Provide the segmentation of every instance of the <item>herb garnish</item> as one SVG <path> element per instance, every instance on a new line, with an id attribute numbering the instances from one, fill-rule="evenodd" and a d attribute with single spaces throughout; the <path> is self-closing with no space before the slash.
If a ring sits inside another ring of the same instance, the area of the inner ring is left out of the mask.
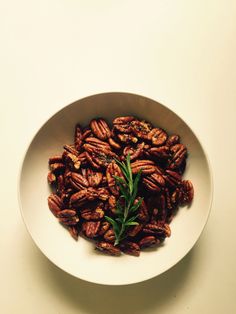
<path id="1" fill-rule="evenodd" d="M 119 166 L 123 174 L 124 179 L 118 176 L 114 176 L 116 183 L 119 187 L 121 195 L 117 201 L 116 206 L 116 218 L 112 218 L 105 215 L 106 220 L 112 224 L 116 239 L 114 245 L 119 244 L 126 236 L 126 232 L 129 227 L 133 225 L 138 225 L 138 222 L 135 221 L 138 216 L 137 210 L 141 204 L 143 199 L 141 198 L 135 203 L 135 199 L 137 195 L 138 188 L 138 184 L 141 174 L 140 170 L 137 175 L 133 178 L 130 161 L 130 155 L 128 154 L 126 158 L 126 162 L 120 162 L 119 160 L 115 159 L 116 162 Z"/>

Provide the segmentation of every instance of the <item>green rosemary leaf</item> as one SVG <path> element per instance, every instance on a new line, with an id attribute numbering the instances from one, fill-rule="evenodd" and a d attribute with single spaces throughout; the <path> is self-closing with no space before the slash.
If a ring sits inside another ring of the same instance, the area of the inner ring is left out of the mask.
<path id="1" fill-rule="evenodd" d="M 139 225 L 139 223 L 137 222 L 131 221 L 133 222 L 126 222 L 125 225 L 128 226 Z"/>
<path id="2" fill-rule="evenodd" d="M 130 208 L 130 212 L 135 212 L 140 206 L 143 200 L 143 198 L 139 199 L 137 203 L 136 203 Z"/>

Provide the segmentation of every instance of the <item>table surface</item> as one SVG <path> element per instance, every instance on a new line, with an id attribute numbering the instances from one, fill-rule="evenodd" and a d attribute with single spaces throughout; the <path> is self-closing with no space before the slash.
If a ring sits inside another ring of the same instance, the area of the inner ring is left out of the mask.
<path id="1" fill-rule="evenodd" d="M 102 0 L 50 0 L 33 1 L 29 0 L 0 1 L 0 36 L 1 40 L 0 59 L 0 109 L 1 163 L 2 167 L 0 237 L 1 253 L 0 266 L 0 299 L 1 313 L 50 313 L 70 314 L 75 313 L 133 313 L 137 314 L 166 313 L 170 314 L 197 313 L 236 313 L 236 283 L 235 268 L 236 262 L 235 229 L 236 211 L 235 201 L 236 151 L 235 142 L 236 128 L 235 124 L 236 106 L 236 0 L 207 0 L 193 1 L 185 0 L 114 1 Z M 17 176 L 24 153 L 31 138 L 44 121 L 60 108 L 84 96 L 105 91 L 124 91 L 136 93 L 158 100 L 171 108 L 190 124 L 201 140 L 209 155 L 214 175 L 214 199 L 210 218 L 198 243 L 185 258 L 169 271 L 149 281 L 129 286 L 119 287 L 100 286 L 76 279 L 60 270 L 47 260 L 33 243 L 22 221 L 17 199 Z"/>

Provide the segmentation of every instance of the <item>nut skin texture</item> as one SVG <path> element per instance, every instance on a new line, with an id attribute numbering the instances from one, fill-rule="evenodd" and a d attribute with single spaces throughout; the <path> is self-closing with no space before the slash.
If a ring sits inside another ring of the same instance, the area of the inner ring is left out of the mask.
<path id="1" fill-rule="evenodd" d="M 121 251 L 125 253 L 126 254 L 127 254 L 131 255 L 136 256 L 138 257 L 140 254 L 140 247 L 137 243 L 128 241 L 125 242 L 120 245 Z"/>
<path id="2" fill-rule="evenodd" d="M 100 172 L 93 171 L 92 169 L 88 168 L 86 174 L 87 179 L 90 187 L 95 187 L 99 186 L 102 181 L 103 178 L 103 174 Z"/>
<path id="3" fill-rule="evenodd" d="M 147 237 L 143 237 L 139 242 L 139 244 L 140 248 L 144 248 L 151 247 L 160 243 L 159 242 L 155 237 L 156 236 L 145 236 Z"/>
<path id="4" fill-rule="evenodd" d="M 192 202 L 194 195 L 194 189 L 191 181 L 189 180 L 184 180 L 183 179 L 181 188 L 182 192 L 181 201 L 181 205 L 190 204 Z"/>
<path id="5" fill-rule="evenodd" d="M 111 147 L 117 150 L 121 149 L 121 145 L 112 138 L 108 138 L 110 139 L 108 141 Z"/>
<path id="6" fill-rule="evenodd" d="M 48 198 L 48 204 L 49 208 L 54 215 L 55 216 L 57 217 L 59 213 L 63 208 L 63 203 L 61 199 L 58 195 L 54 194 L 51 194 Z"/>
<path id="7" fill-rule="evenodd" d="M 165 187 L 165 180 L 162 175 L 155 172 L 156 173 L 151 174 L 149 177 L 143 178 L 143 183 L 147 188 L 149 191 L 154 192 L 160 192 L 163 187 Z"/>
<path id="8" fill-rule="evenodd" d="M 131 123 L 133 133 L 139 138 L 146 139 L 148 139 L 148 135 L 151 130 L 151 124 L 145 121 L 133 120 Z"/>
<path id="9" fill-rule="evenodd" d="M 82 190 L 89 187 L 89 184 L 86 178 L 83 176 L 81 174 L 72 172 L 69 181 L 70 179 L 70 183 L 73 188 L 77 190 Z"/>
<path id="10" fill-rule="evenodd" d="M 82 144 L 82 130 L 80 125 L 78 123 L 75 128 L 74 141 L 74 145 L 77 151 L 80 151 Z"/>
<path id="11" fill-rule="evenodd" d="M 137 160 L 132 163 L 131 164 L 132 173 L 135 174 L 136 174 L 140 171 L 142 171 L 142 175 L 145 175 L 150 174 L 156 171 L 156 167 L 154 162 L 150 160 Z"/>
<path id="12" fill-rule="evenodd" d="M 48 174 L 47 179 L 50 185 L 54 184 L 56 181 L 56 177 L 54 173 L 50 171 Z"/>
<path id="13" fill-rule="evenodd" d="M 97 207 L 95 210 L 89 209 L 91 208 L 86 208 L 82 210 L 81 211 L 80 213 L 82 218 L 89 221 L 90 220 L 101 220 L 104 216 L 104 212 L 102 208 Z"/>
<path id="14" fill-rule="evenodd" d="M 107 183 L 110 190 L 113 195 L 118 196 L 119 194 L 119 189 L 116 183 L 114 176 L 120 177 L 123 178 L 123 176 L 119 166 L 113 161 L 108 166 L 106 170 L 106 173 Z"/>
<path id="15" fill-rule="evenodd" d="M 104 140 L 109 139 L 107 138 L 111 137 L 111 132 L 109 127 L 105 120 L 101 118 L 97 118 L 99 119 L 94 119 L 90 122 L 90 126 L 92 131 L 99 139 Z"/>
<path id="16" fill-rule="evenodd" d="M 170 156 L 170 150 L 168 146 L 162 146 L 158 147 L 154 147 L 150 148 L 149 152 L 150 156 L 156 157 L 156 158 L 160 159 L 164 159 L 164 160 L 169 158 Z"/>
<path id="17" fill-rule="evenodd" d="M 129 153 L 130 157 L 131 162 L 132 161 L 138 158 L 142 157 L 144 150 L 145 143 L 143 142 L 139 144 L 138 144 L 136 148 L 135 148 L 131 146 L 126 146 L 123 151 L 123 159 L 124 161 L 126 157 Z"/>
<path id="18" fill-rule="evenodd" d="M 101 251 L 106 254 L 116 256 L 120 256 L 121 254 L 121 250 L 117 247 L 116 247 L 112 244 L 108 242 L 103 241 L 96 243 L 96 250 L 97 248 L 100 252 Z"/>
<path id="19" fill-rule="evenodd" d="M 72 209 L 65 209 L 61 211 L 60 211 L 57 216 L 59 221 L 60 222 L 65 225 L 67 225 L 71 226 L 76 225 L 79 221 L 79 217 L 77 215 L 76 211 Z"/>
<path id="20" fill-rule="evenodd" d="M 120 117 L 113 120 L 114 129 L 119 132 L 124 133 L 131 133 L 133 129 L 131 125 L 131 122 L 136 119 L 132 116 L 128 116 L 124 117 Z"/>
<path id="21" fill-rule="evenodd" d="M 176 134 L 169 136 L 166 142 L 166 145 L 170 147 L 176 144 L 179 144 L 180 143 L 180 139 L 179 135 L 174 135 Z"/>
<path id="22" fill-rule="evenodd" d="M 174 170 L 180 167 L 186 159 L 187 155 L 187 150 L 185 146 L 186 145 L 181 144 L 177 144 L 173 146 L 172 146 L 170 150 L 171 150 L 172 156 L 172 158 L 170 162 L 169 168 L 170 170 Z"/>
<path id="23" fill-rule="evenodd" d="M 108 232 L 107 230 L 103 236 L 105 241 L 107 242 L 114 243 L 115 241 L 115 235 L 113 229 L 109 229 Z"/>
<path id="24" fill-rule="evenodd" d="M 156 146 L 160 146 L 164 144 L 166 142 L 167 138 L 168 137 L 166 132 L 163 129 L 159 128 L 153 128 L 148 134 L 148 140 L 152 141 L 152 144 Z"/>
<path id="25" fill-rule="evenodd" d="M 82 231 L 84 232 L 85 236 L 89 238 L 93 238 L 98 236 L 98 233 L 101 222 L 99 221 L 96 222 L 92 221 L 87 221 L 89 222 L 84 222 L 82 225 Z"/>

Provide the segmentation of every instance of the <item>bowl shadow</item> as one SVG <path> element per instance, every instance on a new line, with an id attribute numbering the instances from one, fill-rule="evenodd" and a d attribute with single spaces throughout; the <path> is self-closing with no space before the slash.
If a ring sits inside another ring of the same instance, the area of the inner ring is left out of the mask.
<path id="1" fill-rule="evenodd" d="M 30 263 L 33 263 L 38 271 L 38 274 L 45 283 L 51 294 L 56 294 L 56 299 L 62 299 L 63 303 L 68 304 L 68 308 L 73 309 L 77 312 L 79 309 L 79 313 L 98 314 L 110 313 L 115 314 L 132 314 L 151 313 L 159 311 L 167 310 L 169 305 L 171 305 L 177 296 L 179 296 L 187 286 L 189 280 L 195 254 L 197 247 L 193 248 L 183 259 L 168 271 L 152 279 L 140 283 L 122 286 L 113 286 L 94 284 L 76 278 L 61 270 L 46 258 L 30 239 L 24 239 L 24 248 L 26 251 L 24 255 L 28 259 Z"/>

